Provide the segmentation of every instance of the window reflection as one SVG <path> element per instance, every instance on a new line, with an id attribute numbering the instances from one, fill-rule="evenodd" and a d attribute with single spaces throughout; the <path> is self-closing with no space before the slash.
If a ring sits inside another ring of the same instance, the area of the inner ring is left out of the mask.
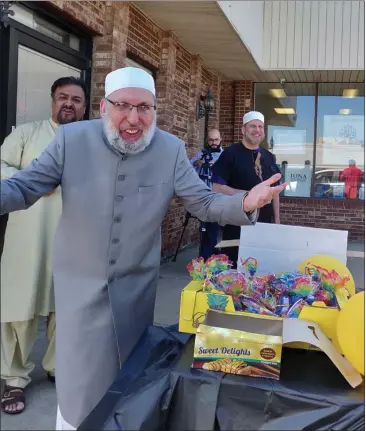
<path id="1" fill-rule="evenodd" d="M 362 84 L 336 83 L 330 84 L 319 84 L 317 127 L 316 167 L 315 174 L 315 196 L 345 199 L 364 199 L 364 88 Z"/>
<path id="2" fill-rule="evenodd" d="M 18 53 L 18 68 L 17 91 L 17 102 L 16 125 L 18 126 L 27 122 L 41 120 L 49 118 L 51 111 L 50 89 L 54 81 L 59 78 L 65 76 L 70 76 L 81 77 L 81 71 L 68 65 L 19 44 Z"/>
<path id="3" fill-rule="evenodd" d="M 275 154 L 278 166 L 282 172 L 283 178 L 289 184 L 283 195 L 288 196 L 307 197 L 311 196 L 312 172 L 314 145 L 314 129 L 316 85 L 304 83 L 290 83 L 282 85 L 273 83 L 269 84 L 257 84 L 255 90 L 255 109 L 263 113 L 265 117 L 266 127 L 266 141 L 264 145 Z"/>

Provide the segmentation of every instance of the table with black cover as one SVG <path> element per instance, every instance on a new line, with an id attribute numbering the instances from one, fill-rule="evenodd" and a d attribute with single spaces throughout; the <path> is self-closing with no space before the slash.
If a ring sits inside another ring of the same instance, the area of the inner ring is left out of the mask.
<path id="1" fill-rule="evenodd" d="M 194 343 L 194 336 L 179 333 L 176 326 L 164 327 L 151 326 L 145 333 L 120 372 L 118 377 L 99 404 L 78 429 L 85 430 L 364 430 L 364 384 L 353 390 L 324 353 L 284 348 L 280 380 L 231 375 L 191 368 Z"/>

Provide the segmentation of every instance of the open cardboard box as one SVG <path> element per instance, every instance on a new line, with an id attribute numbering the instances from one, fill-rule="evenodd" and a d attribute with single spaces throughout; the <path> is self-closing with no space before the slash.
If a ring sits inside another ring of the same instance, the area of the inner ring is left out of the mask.
<path id="1" fill-rule="evenodd" d="M 253 226 L 241 226 L 240 239 L 222 241 L 215 246 L 221 249 L 224 254 L 226 247 L 239 247 L 239 254 L 238 271 L 242 270 L 240 258 L 245 259 L 249 257 L 255 257 L 258 261 L 257 275 L 263 275 L 271 273 L 278 273 L 294 270 L 299 267 L 303 261 L 314 255 L 325 255 L 334 257 L 346 265 L 347 257 L 348 231 L 326 229 L 262 223 L 257 223 Z"/>
<path id="2" fill-rule="evenodd" d="M 198 326 L 203 323 L 208 310 L 215 310 L 251 317 L 256 316 L 251 313 L 235 311 L 232 297 L 229 295 L 212 293 L 203 291 L 203 280 L 192 281 L 182 290 L 181 295 L 179 321 L 179 332 L 196 334 Z M 312 305 L 313 306 L 305 306 L 301 311 L 299 319 L 306 320 L 316 323 L 324 333 L 332 342 L 338 351 L 341 352 L 337 337 L 337 321 L 339 314 L 338 308 L 332 307 L 320 307 Z M 287 345 L 288 347 L 299 348 L 310 350 L 316 348 L 310 344 L 305 342 L 294 342 Z M 266 318 L 274 320 L 281 320 L 281 318 L 266 316 Z"/>
<path id="3" fill-rule="evenodd" d="M 192 368 L 201 368 L 214 371 L 236 374 L 279 379 L 281 362 L 282 346 L 287 344 L 297 342 L 310 344 L 315 346 L 326 354 L 342 374 L 349 384 L 354 388 L 361 384 L 363 380 L 361 376 L 353 367 L 337 350 L 317 324 L 299 319 L 285 319 L 254 315 L 247 316 L 242 314 L 231 313 L 209 310 L 203 322 L 199 327 L 196 336 Z"/>

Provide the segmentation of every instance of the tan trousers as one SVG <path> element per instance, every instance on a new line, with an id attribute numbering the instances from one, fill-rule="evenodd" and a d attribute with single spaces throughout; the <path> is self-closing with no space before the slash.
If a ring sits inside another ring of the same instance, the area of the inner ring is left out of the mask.
<path id="1" fill-rule="evenodd" d="M 28 385 L 31 380 L 29 374 L 33 371 L 35 364 L 29 358 L 37 336 L 39 324 L 39 316 L 36 315 L 32 320 L 17 322 L 1 323 L 1 379 L 5 380 L 7 385 L 24 388 Z M 47 319 L 47 334 L 49 341 L 48 347 L 42 362 L 42 366 L 44 370 L 54 376 L 55 372 L 55 313 L 50 313 Z"/>

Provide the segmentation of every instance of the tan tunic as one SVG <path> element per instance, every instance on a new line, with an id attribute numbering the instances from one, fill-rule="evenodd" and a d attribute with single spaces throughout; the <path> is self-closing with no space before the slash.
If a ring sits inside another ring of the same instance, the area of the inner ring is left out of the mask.
<path id="1" fill-rule="evenodd" d="M 9 322 L 30 320 L 36 315 L 47 316 L 50 312 L 55 311 L 52 272 L 52 264 L 53 242 L 62 207 L 60 186 L 52 195 L 43 197 L 27 211 L 21 211 L 10 213 L 5 236 L 4 249 L 1 261 L 1 322 Z M 1 148 L 1 179 L 10 177 L 30 164 L 34 158 L 37 158 L 54 138 L 58 126 L 51 119 L 25 124 L 17 127 L 5 140 Z"/>

